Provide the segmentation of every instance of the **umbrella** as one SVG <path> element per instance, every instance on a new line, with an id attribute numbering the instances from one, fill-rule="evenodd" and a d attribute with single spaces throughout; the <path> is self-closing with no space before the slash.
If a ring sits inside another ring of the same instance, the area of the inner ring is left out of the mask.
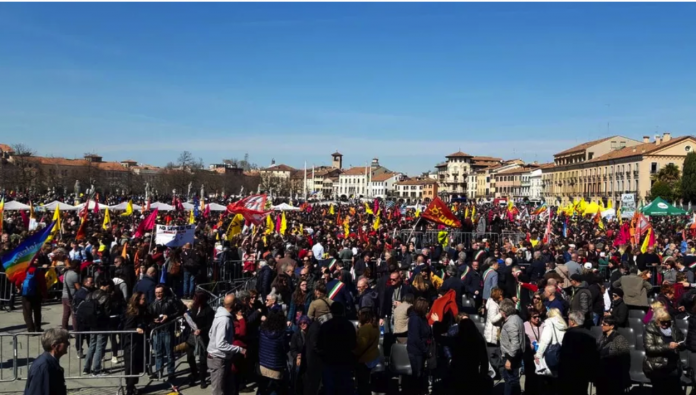
<path id="1" fill-rule="evenodd" d="M 685 215 L 688 213 L 684 210 L 676 207 L 670 204 L 663 199 L 658 197 L 640 211 L 645 215 L 652 216 L 666 216 L 681 215 Z"/>

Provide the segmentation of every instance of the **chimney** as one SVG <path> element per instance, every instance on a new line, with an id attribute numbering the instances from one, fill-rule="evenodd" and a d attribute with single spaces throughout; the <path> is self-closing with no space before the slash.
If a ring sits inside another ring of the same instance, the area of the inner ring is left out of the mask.
<path id="1" fill-rule="evenodd" d="M 650 141 L 650 136 L 643 136 L 643 143 L 649 143 Z"/>
<path id="2" fill-rule="evenodd" d="M 671 139 L 671 134 L 669 132 L 665 132 L 662 137 L 662 141 L 665 143 L 669 142 Z"/>
<path id="3" fill-rule="evenodd" d="M 655 145 L 660 145 L 662 141 L 660 140 L 662 139 L 660 135 L 655 135 Z"/>

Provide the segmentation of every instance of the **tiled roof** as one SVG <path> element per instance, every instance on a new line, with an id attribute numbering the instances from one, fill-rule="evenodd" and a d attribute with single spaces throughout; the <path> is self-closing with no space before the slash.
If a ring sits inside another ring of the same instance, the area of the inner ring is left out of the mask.
<path id="1" fill-rule="evenodd" d="M 276 164 L 278 165 L 273 165 L 261 170 L 262 171 L 271 171 L 290 172 L 297 170 L 293 168 L 284 164 Z"/>
<path id="2" fill-rule="evenodd" d="M 459 157 L 472 157 L 472 156 L 463 152 L 459 151 L 457 152 L 456 152 L 446 156 L 446 158 Z"/>
<path id="3" fill-rule="evenodd" d="M 336 151 L 336 152 L 331 155 L 333 156 L 343 156 L 340 152 Z"/>
<path id="4" fill-rule="evenodd" d="M 472 161 L 491 162 L 498 162 L 502 161 L 502 158 L 493 157 L 483 156 L 473 156 L 472 159 Z"/>
<path id="5" fill-rule="evenodd" d="M 582 151 L 595 145 L 601 143 L 617 136 L 612 136 L 604 138 L 587 142 L 573 147 L 555 154 L 554 156 L 564 155 L 568 154 Z"/>
<path id="6" fill-rule="evenodd" d="M 365 175 L 368 170 L 369 172 L 370 167 L 353 167 L 351 168 L 346 170 L 342 175 L 352 176 L 361 175 Z"/>
<path id="7" fill-rule="evenodd" d="M 384 174 L 380 174 L 372 176 L 371 181 L 378 182 L 385 181 L 393 177 L 398 175 L 398 173 L 382 173 Z"/>
<path id="8" fill-rule="evenodd" d="M 539 165 L 539 169 L 541 169 L 543 170 L 555 167 L 555 163 L 551 162 L 550 163 L 546 163 Z"/>
<path id="9" fill-rule="evenodd" d="M 124 160 L 119 163 L 137 163 L 137 161 L 128 159 L 126 160 Z"/>
<path id="10" fill-rule="evenodd" d="M 438 168 L 447 167 L 447 163 L 445 162 L 441 162 L 443 163 L 439 163 L 434 167 Z"/>
<path id="11" fill-rule="evenodd" d="M 606 154 L 586 162 L 587 163 L 594 163 L 604 161 L 630 157 L 633 156 L 644 155 L 652 153 L 671 145 L 678 143 L 687 139 L 696 139 L 694 136 L 683 136 L 682 137 L 674 138 L 664 144 L 664 142 L 658 145 L 653 142 L 640 144 L 635 146 L 627 147 L 618 150 L 612 151 Z"/>
<path id="12" fill-rule="evenodd" d="M 433 184 L 437 183 L 437 181 L 430 179 L 423 180 L 413 179 L 409 179 L 407 180 L 401 181 L 396 183 L 396 185 L 420 185 Z"/>
<path id="13" fill-rule="evenodd" d="M 4 144 L 0 144 L 0 151 L 5 152 L 14 152 L 14 150 L 8 145 Z"/>

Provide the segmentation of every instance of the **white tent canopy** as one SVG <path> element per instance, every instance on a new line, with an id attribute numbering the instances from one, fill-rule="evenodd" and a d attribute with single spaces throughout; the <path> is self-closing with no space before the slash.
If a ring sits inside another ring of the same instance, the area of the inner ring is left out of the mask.
<path id="1" fill-rule="evenodd" d="M 125 211 L 127 207 L 128 203 L 129 202 L 123 202 L 116 205 L 112 206 L 109 207 L 110 210 L 115 211 Z M 143 208 L 137 204 L 133 204 L 133 210 L 140 210 Z"/>
<path id="2" fill-rule="evenodd" d="M 274 210 L 285 211 L 297 211 L 301 210 L 297 207 L 292 206 L 286 203 L 280 203 L 282 204 L 276 206 L 272 206 L 273 211 Z"/>
<path id="3" fill-rule="evenodd" d="M 163 211 L 173 211 L 176 209 L 172 206 L 161 202 L 154 202 L 156 203 L 152 203 L 150 206 L 151 209 L 158 208 L 158 210 Z"/>
<path id="4" fill-rule="evenodd" d="M 71 211 L 76 210 L 76 207 L 69 204 L 57 201 L 54 201 L 44 205 L 43 208 L 48 211 L 54 211 L 56 207 L 58 207 L 60 211 Z"/>
<path id="5" fill-rule="evenodd" d="M 193 210 L 194 208 L 194 204 L 186 202 L 185 202 L 181 204 L 183 206 L 185 210 Z M 200 209 L 200 206 L 199 207 Z"/>
<path id="6" fill-rule="evenodd" d="M 15 201 L 4 202 L 4 210 L 12 211 L 19 210 L 29 210 L 31 206 Z"/>
<path id="7" fill-rule="evenodd" d="M 211 203 L 209 204 L 211 212 L 212 211 L 227 211 L 227 207 L 226 206 L 215 203 Z"/>
<path id="8" fill-rule="evenodd" d="M 93 200 L 91 200 L 87 203 L 89 204 L 88 208 L 89 210 L 93 210 L 95 208 L 96 202 Z M 101 204 L 101 203 L 98 205 L 99 209 L 100 210 L 104 210 L 109 206 L 105 204 Z M 86 203 L 82 203 L 75 207 L 77 210 L 81 210 L 84 208 L 85 204 Z"/>

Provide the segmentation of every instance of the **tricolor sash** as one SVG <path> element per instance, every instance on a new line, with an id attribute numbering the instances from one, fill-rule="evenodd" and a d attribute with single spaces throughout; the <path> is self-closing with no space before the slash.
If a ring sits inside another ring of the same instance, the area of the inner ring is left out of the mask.
<path id="1" fill-rule="evenodd" d="M 332 301 L 337 294 L 344 286 L 345 285 L 341 282 L 339 280 L 330 291 L 328 296 Z"/>
<path id="2" fill-rule="evenodd" d="M 484 250 L 480 250 L 475 254 L 474 259 L 474 260 L 479 261 L 477 262 L 482 263 L 480 260 L 480 259 L 482 255 L 485 251 Z"/>
<path id="3" fill-rule="evenodd" d="M 491 268 L 489 268 L 484 272 L 483 279 L 484 284 L 485 282 L 491 273 L 495 271 Z"/>
<path id="4" fill-rule="evenodd" d="M 470 266 L 466 265 L 465 269 L 464 270 L 464 271 L 461 276 L 461 280 L 464 280 L 466 276 L 469 272 L 470 270 Z"/>

